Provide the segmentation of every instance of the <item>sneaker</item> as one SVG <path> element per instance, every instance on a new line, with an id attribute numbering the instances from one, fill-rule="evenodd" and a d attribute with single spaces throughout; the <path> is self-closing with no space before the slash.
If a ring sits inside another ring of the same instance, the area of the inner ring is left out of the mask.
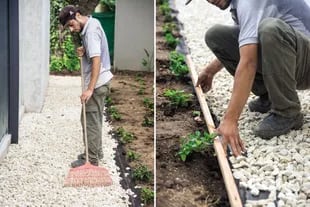
<path id="1" fill-rule="evenodd" d="M 295 129 L 296 130 L 301 128 L 303 124 L 303 114 L 300 113 L 296 116 L 292 118 L 290 117 L 285 117 L 278 115 L 274 113 L 270 113 L 269 115 L 262 120 L 254 130 L 255 135 L 268 140 L 275 136 L 283 135 L 284 134 L 288 133 L 291 129 Z"/>
<path id="2" fill-rule="evenodd" d="M 271 102 L 269 100 L 268 95 L 262 95 L 264 96 L 260 96 L 254 100 L 249 102 L 248 105 L 249 110 L 252 112 L 257 112 L 264 113 L 268 112 L 271 108 Z"/>
<path id="3" fill-rule="evenodd" d="M 79 167 L 85 164 L 86 162 L 86 160 L 79 159 L 77 160 L 76 160 L 71 163 L 71 167 L 74 168 Z M 90 161 L 91 164 L 95 166 L 98 166 L 98 164 L 99 166 L 98 161 Z"/>
<path id="4" fill-rule="evenodd" d="M 84 160 L 86 159 L 86 157 L 85 153 L 81 153 L 83 154 L 79 154 L 77 157 L 77 159 Z M 103 155 L 101 154 L 99 154 L 98 158 L 99 156 L 99 160 L 102 160 L 103 159 Z"/>

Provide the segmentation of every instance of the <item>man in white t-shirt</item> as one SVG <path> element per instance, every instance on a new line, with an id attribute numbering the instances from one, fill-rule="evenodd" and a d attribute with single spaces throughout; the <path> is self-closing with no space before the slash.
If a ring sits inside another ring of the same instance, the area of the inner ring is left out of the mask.
<path id="1" fill-rule="evenodd" d="M 59 19 L 64 28 L 69 28 L 71 32 L 80 33 L 83 47 L 77 49 L 78 56 L 82 57 L 82 61 L 84 80 L 84 85 L 85 87 L 80 97 L 81 102 L 86 102 L 86 113 L 88 149 L 90 163 L 98 166 L 99 160 L 103 158 L 102 147 L 102 116 L 104 105 L 104 100 L 109 92 L 109 83 L 113 76 L 110 70 L 111 69 L 108 45 L 105 33 L 99 21 L 89 16 L 82 15 L 79 9 L 71 5 L 68 5 L 62 9 L 59 15 Z M 71 167 L 77 167 L 85 164 L 85 152 L 79 155 L 77 160 L 71 163 Z M 83 114 L 81 114 L 81 122 L 83 119 Z"/>
<path id="2" fill-rule="evenodd" d="M 229 5 L 235 25 L 231 26 L 225 25 L 215 25 L 207 31 L 205 38 L 206 43 L 215 55 L 216 59 L 206 66 L 199 76 L 197 83 L 205 91 L 210 90 L 214 75 L 224 67 L 234 76 L 234 83 L 230 102 L 217 131 L 223 138 L 224 149 L 229 143 L 235 157 L 245 150 L 243 143 L 239 136 L 238 121 L 251 91 L 259 97 L 248 104 L 250 110 L 262 113 L 269 112 L 269 115 L 264 118 L 253 131 L 255 135 L 267 139 L 287 133 L 292 129 L 300 129 L 303 124 L 303 116 L 298 96 L 296 89 L 304 90 L 310 88 L 310 13 L 309 0 L 207 0 L 224 11 Z"/>

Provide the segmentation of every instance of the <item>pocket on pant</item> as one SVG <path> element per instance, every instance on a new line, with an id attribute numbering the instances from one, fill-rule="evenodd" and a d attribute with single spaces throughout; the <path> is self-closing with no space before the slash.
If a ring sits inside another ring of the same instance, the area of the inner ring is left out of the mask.
<path id="1" fill-rule="evenodd" d="M 109 85 L 105 85 L 101 86 L 95 89 L 94 94 L 98 96 L 107 96 L 109 93 Z"/>

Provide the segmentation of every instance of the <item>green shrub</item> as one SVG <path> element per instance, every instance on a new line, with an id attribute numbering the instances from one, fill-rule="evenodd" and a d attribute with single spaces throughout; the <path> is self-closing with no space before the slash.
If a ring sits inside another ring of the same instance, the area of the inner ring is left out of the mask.
<path id="1" fill-rule="evenodd" d="M 200 131 L 196 131 L 195 133 L 188 135 L 188 137 L 182 140 L 180 151 L 177 153 L 179 154 L 182 161 L 185 161 L 188 155 L 189 155 L 193 152 L 200 152 L 206 150 L 207 148 L 208 147 L 212 145 L 214 138 L 218 135 L 214 134 L 208 134 L 207 132 L 203 132 L 203 135 Z"/>
<path id="2" fill-rule="evenodd" d="M 167 89 L 166 91 L 165 89 L 164 96 L 166 97 L 170 100 L 171 104 L 177 107 L 187 107 L 189 104 L 193 95 L 191 94 L 186 93 L 182 90 Z"/>
<path id="3" fill-rule="evenodd" d="M 185 60 L 185 56 L 182 54 L 175 51 L 171 51 L 173 52 L 170 52 L 169 57 L 170 64 L 169 68 L 173 74 L 177 76 L 178 77 L 182 77 L 188 74 L 189 70 L 187 65 L 186 64 Z"/>
<path id="4" fill-rule="evenodd" d="M 80 68 L 79 58 L 77 56 L 75 47 L 73 42 L 72 37 L 71 35 L 68 35 L 64 42 L 64 46 L 63 44 L 64 50 L 64 58 L 63 56 L 64 65 L 68 71 L 78 71 Z"/>
<path id="5" fill-rule="evenodd" d="M 57 72 L 62 71 L 62 70 L 64 67 L 63 61 L 61 57 L 53 56 L 51 56 L 50 69 L 50 71 L 54 71 Z"/>

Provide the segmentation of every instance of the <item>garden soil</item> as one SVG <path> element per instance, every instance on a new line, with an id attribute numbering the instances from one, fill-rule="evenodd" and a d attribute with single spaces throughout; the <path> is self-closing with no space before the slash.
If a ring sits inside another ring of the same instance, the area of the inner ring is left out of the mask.
<path id="1" fill-rule="evenodd" d="M 168 101 L 163 95 L 165 89 L 174 89 L 183 90 L 194 95 L 194 89 L 190 78 L 178 79 L 170 74 L 168 57 L 170 50 L 166 47 L 162 32 L 163 20 L 159 13 L 157 13 L 156 30 L 156 112 L 156 191 L 156 201 L 157 207 L 190 207 L 215 206 L 222 207 L 229 206 L 228 198 L 226 192 L 225 187 L 216 156 L 212 146 L 204 153 L 195 153 L 188 157 L 186 162 L 181 161 L 178 152 L 180 148 L 181 138 L 198 130 L 202 131 L 206 131 L 207 129 L 204 123 L 195 121 L 193 115 L 193 111 L 200 111 L 200 106 L 195 96 L 193 96 L 190 106 L 186 108 L 170 108 Z"/>
<path id="2" fill-rule="evenodd" d="M 121 115 L 121 121 L 112 121 L 112 124 L 114 133 L 119 127 L 123 127 L 128 132 L 133 133 L 136 138 L 130 143 L 122 144 L 120 145 L 124 150 L 120 156 L 123 156 L 128 161 L 126 154 L 128 151 L 132 151 L 140 155 L 139 159 L 135 161 L 129 162 L 130 169 L 133 169 L 139 165 L 146 165 L 153 173 L 151 181 L 147 182 L 136 181 L 134 184 L 142 187 L 147 187 L 153 191 L 154 183 L 153 177 L 154 173 L 154 126 L 144 127 L 142 125 L 144 118 L 148 111 L 143 103 L 143 98 L 149 98 L 153 103 L 154 93 L 153 87 L 154 83 L 154 77 L 153 73 L 131 72 L 125 71 L 127 72 L 120 72 L 114 73 L 114 76 L 111 82 L 111 91 L 110 95 L 113 105 Z M 154 204 L 148 204 L 147 207 L 152 207 Z M 154 115 L 150 118 L 154 121 Z M 141 87 L 146 89 L 140 91 Z M 128 170 L 126 174 L 130 174 Z"/>

